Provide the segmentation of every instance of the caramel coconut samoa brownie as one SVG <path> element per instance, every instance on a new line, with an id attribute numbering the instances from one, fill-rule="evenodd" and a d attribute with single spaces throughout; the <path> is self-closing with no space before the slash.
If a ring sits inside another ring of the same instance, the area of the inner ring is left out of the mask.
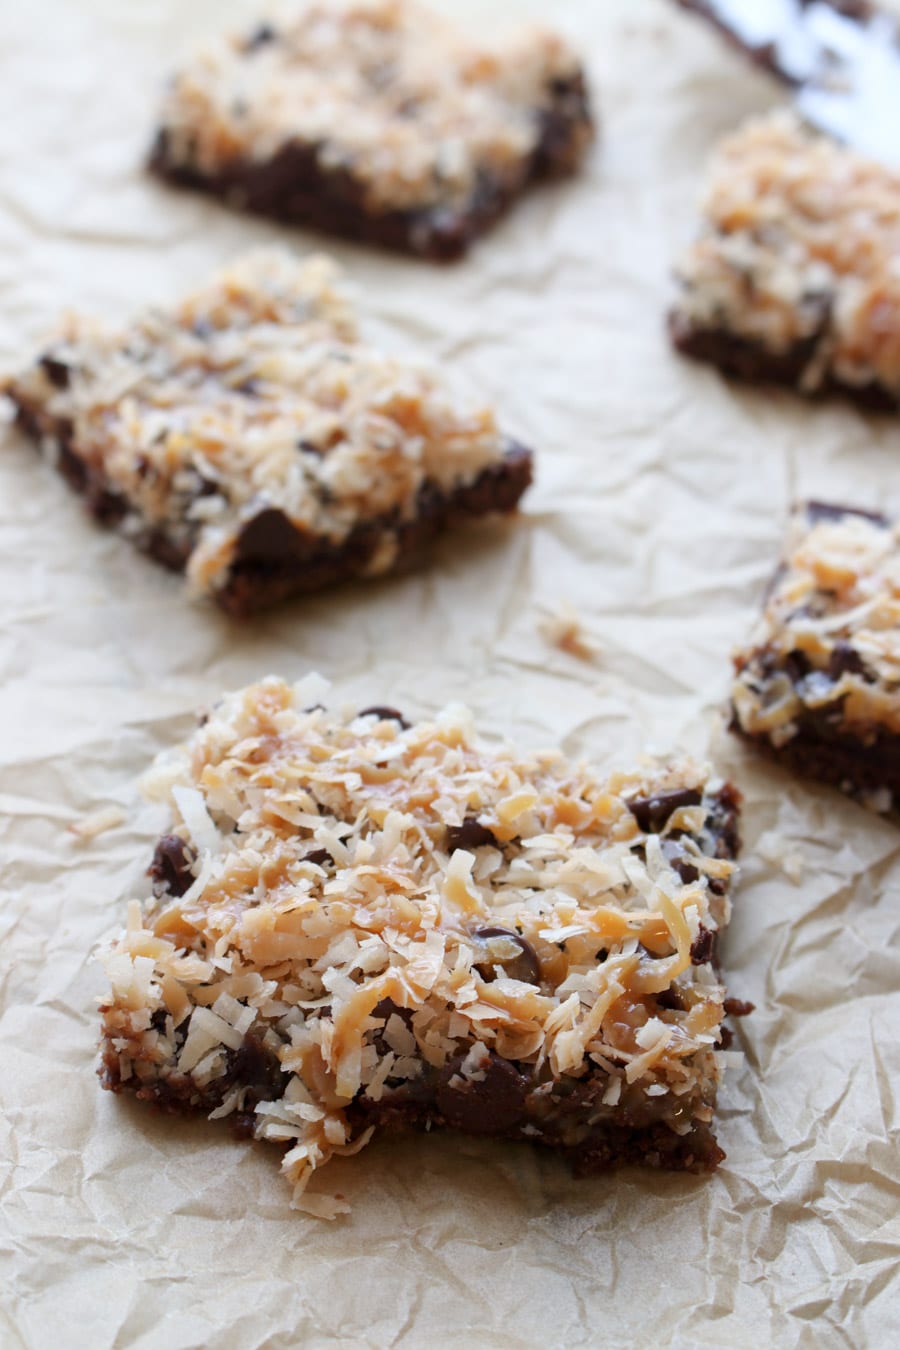
<path id="1" fill-rule="evenodd" d="M 797 771 L 850 792 L 878 810 L 900 805 L 900 528 L 882 516 L 813 502 L 795 513 L 786 557 L 771 586 L 761 619 L 746 647 L 737 653 L 732 698 L 732 729 Z"/>
<path id="2" fill-rule="evenodd" d="M 679 266 L 680 296 L 669 324 L 679 350 L 745 379 L 791 385 L 809 396 L 839 390 L 867 406 L 896 409 L 900 394 L 900 175 L 804 128 L 793 115 L 781 112 L 746 126 L 723 144 L 711 170 L 705 201 L 703 229 Z"/>
<path id="3" fill-rule="evenodd" d="M 533 180 L 573 173 L 594 133 L 585 81 L 578 59 L 556 34 L 532 29 L 492 46 L 467 39 L 454 25 L 409 0 L 328 0 L 304 6 L 286 22 L 263 23 L 247 34 L 224 38 L 200 53 L 172 81 L 164 102 L 150 167 L 171 182 L 208 191 L 241 208 L 438 259 L 459 257 Z"/>
<path id="4" fill-rule="evenodd" d="M 737 844 L 737 792 L 685 758 L 603 778 L 552 753 L 525 756 L 476 740 L 469 713 L 458 707 L 414 726 L 389 707 L 337 714 L 320 706 L 323 682 L 311 676 L 294 687 L 272 678 L 225 698 L 213 708 L 187 745 L 157 762 L 147 789 L 171 803 L 172 819 L 150 865 L 154 899 L 130 903 L 127 929 L 104 958 L 112 989 L 102 1008 L 102 1083 L 168 1110 L 230 1117 L 240 1134 L 280 1144 L 297 1206 L 330 1218 L 346 1207 L 341 1200 L 303 1194 L 311 1175 L 332 1157 L 362 1149 L 376 1128 L 437 1127 L 548 1144 L 586 1173 L 624 1162 L 707 1173 L 723 1158 L 711 1125 L 722 1060 L 723 1014 L 749 1008 L 726 998 L 716 963 L 717 939 L 728 919 Z"/>
<path id="5" fill-rule="evenodd" d="M 301 261 L 277 250 L 248 254 L 174 308 L 150 310 L 123 330 L 71 315 L 33 365 L 0 385 L 17 409 L 19 423 L 40 443 L 100 522 L 115 526 L 170 569 L 185 569 L 192 589 L 236 615 L 349 578 L 381 574 L 419 561 L 435 534 L 457 520 L 513 510 L 531 480 L 531 453 L 502 434 L 489 407 L 458 400 L 436 373 L 414 362 L 383 355 L 357 342 L 355 320 L 334 265 L 320 256 Z"/>

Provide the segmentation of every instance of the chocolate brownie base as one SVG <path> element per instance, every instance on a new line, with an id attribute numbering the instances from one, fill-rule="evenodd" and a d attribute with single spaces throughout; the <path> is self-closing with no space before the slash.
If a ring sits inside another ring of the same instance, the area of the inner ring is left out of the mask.
<path id="1" fill-rule="evenodd" d="M 873 412 L 896 412 L 900 403 L 896 394 L 876 382 L 857 384 L 840 382 L 831 374 L 814 390 L 802 389 L 803 376 L 814 356 L 823 334 L 818 332 L 783 352 L 774 351 L 759 343 L 725 330 L 694 327 L 683 313 L 674 310 L 668 317 L 669 333 L 674 346 L 682 355 L 702 363 L 715 366 L 725 374 L 749 384 L 785 386 L 816 400 L 836 396 L 850 400 L 863 410 Z"/>
<path id="2" fill-rule="evenodd" d="M 900 801 L 900 745 L 896 736 L 874 729 L 871 739 L 863 739 L 843 732 L 826 718 L 808 716 L 800 720 L 797 733 L 784 745 L 776 748 L 767 737 L 745 731 L 734 716 L 730 721 L 729 730 L 776 762 L 802 776 L 862 798 L 888 790 L 895 801 Z"/>
<path id="3" fill-rule="evenodd" d="M 340 544 L 299 531 L 279 508 L 266 508 L 244 526 L 226 584 L 214 593 L 215 600 L 231 617 L 242 618 L 294 596 L 310 593 L 366 575 L 371 561 L 386 538 L 396 539 L 397 559 L 391 571 L 412 570 L 426 560 L 430 544 L 446 527 L 493 513 L 510 513 L 533 480 L 532 451 L 512 441 L 502 462 L 483 471 L 475 481 L 445 493 L 427 484 L 419 494 L 415 517 L 407 521 L 390 516 L 360 524 Z M 84 497 L 89 512 L 102 526 L 117 527 L 129 515 L 128 503 L 108 487 L 101 474 L 77 455 L 72 444 L 72 426 L 58 422 L 51 432 L 46 414 L 39 421 L 33 409 L 17 404 L 17 424 L 35 440 L 55 439 L 55 465 L 67 483 Z M 142 551 L 172 571 L 183 572 L 195 540 L 190 533 L 177 538 L 161 530 L 145 530 L 129 537 Z"/>
<path id="4" fill-rule="evenodd" d="M 173 185 L 203 191 L 226 201 L 231 206 L 286 223 L 307 226 L 328 234 L 417 255 L 432 261 L 452 261 L 463 257 L 476 239 L 487 231 L 533 183 L 564 177 L 575 171 L 587 136 L 593 134 L 593 122 L 585 80 L 582 76 L 553 83 L 549 105 L 534 112 L 541 128 L 538 143 L 515 177 L 502 179 L 483 171 L 473 194 L 462 209 L 443 205 L 417 210 L 370 210 L 365 206 L 361 185 L 347 172 L 322 169 L 317 145 L 292 140 L 267 161 L 238 160 L 226 171 L 211 176 L 171 159 L 169 134 L 164 127 L 159 130 L 147 164 L 152 173 Z"/>
<path id="5" fill-rule="evenodd" d="M 671 1104 L 637 1091 L 631 1106 L 603 1102 L 608 1076 L 593 1065 L 584 1077 L 538 1082 L 532 1065 L 503 1059 L 493 1051 L 478 1081 L 460 1078 L 462 1055 L 436 1071 L 423 1062 L 420 1076 L 387 1092 L 376 1102 L 361 1091 L 345 1112 L 355 1139 L 372 1127 L 385 1131 L 448 1129 L 466 1134 L 534 1143 L 550 1147 L 568 1162 L 576 1176 L 586 1176 L 629 1164 L 701 1174 L 713 1172 L 725 1156 L 709 1124 L 696 1116 L 715 1105 L 697 1088 L 682 1099 L 686 1132 L 676 1134 L 666 1120 Z M 227 1050 L 225 1074 L 199 1090 L 189 1075 L 175 1075 L 145 1083 L 121 1077 L 119 1056 L 105 1040 L 99 1073 L 103 1087 L 114 1092 L 129 1092 L 167 1114 L 209 1113 L 237 1088 L 245 1089 L 242 1110 L 231 1118 L 232 1130 L 240 1138 L 252 1137 L 255 1104 L 282 1096 L 287 1079 L 276 1056 L 250 1032 L 237 1050 Z M 709 808 L 707 848 L 713 856 L 733 862 L 739 851 L 740 794 L 728 783 L 707 799 L 698 792 L 673 791 L 631 801 L 630 808 L 642 830 L 662 832 L 674 811 L 703 802 Z M 148 871 L 158 895 L 181 895 L 192 880 L 192 856 L 177 836 L 162 836 Z M 538 983 L 540 966 L 527 940 L 503 929 L 483 929 L 483 936 L 507 935 L 518 943 L 522 956 L 505 968 L 512 978 Z M 409 1014 L 388 1000 L 373 1011 L 378 1017 L 398 1016 L 408 1025 Z M 692 950 L 693 965 L 710 961 L 712 943 L 703 944 L 702 937 Z M 743 1017 L 753 1006 L 731 998 L 725 1002 L 726 1013 Z M 401 715 L 392 709 L 370 710 L 403 723 Z M 687 873 L 673 864 L 687 883 L 698 877 Z M 722 1027 L 722 1044 L 730 1043 L 731 1031 Z M 677 837 L 668 835 L 667 847 L 677 849 Z M 479 846 L 470 837 L 465 846 Z"/>

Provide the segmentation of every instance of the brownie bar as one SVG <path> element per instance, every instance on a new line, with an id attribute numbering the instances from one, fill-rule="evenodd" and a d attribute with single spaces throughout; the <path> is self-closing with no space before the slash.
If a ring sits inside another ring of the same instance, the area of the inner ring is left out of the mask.
<path id="1" fill-rule="evenodd" d="M 455 28 L 410 0 L 312 4 L 288 24 L 260 26 L 252 32 L 220 41 L 175 78 L 168 92 L 149 166 L 174 184 L 205 190 L 245 210 L 442 261 L 460 257 L 533 181 L 574 173 L 594 133 L 586 84 L 579 62 L 558 37 L 543 31 L 529 32 L 496 50 L 472 44 Z"/>
<path id="2" fill-rule="evenodd" d="M 900 530 L 880 514 L 811 502 L 795 513 L 786 560 L 775 575 L 761 621 L 747 646 L 735 655 L 736 676 L 732 691 L 732 730 L 801 774 L 840 788 L 878 809 L 888 810 L 900 800 Z"/>
<path id="3" fill-rule="evenodd" d="M 671 339 L 681 352 L 744 380 L 788 385 L 809 396 L 840 392 L 868 408 L 895 410 L 900 400 L 900 289 L 895 264 L 900 242 L 900 175 L 805 129 L 793 115 L 780 112 L 746 126 L 723 144 L 712 166 L 704 202 L 702 231 L 678 267 L 680 294 L 670 318 Z"/>
<path id="4" fill-rule="evenodd" d="M 39 442 L 100 522 L 120 529 L 139 547 L 169 568 L 186 571 L 192 587 L 235 616 L 347 579 L 380 574 L 419 562 L 438 533 L 459 520 L 514 510 L 531 480 L 531 453 L 499 432 L 490 409 L 453 402 L 437 377 L 419 365 L 384 357 L 360 344 L 335 268 L 322 258 L 299 262 L 275 251 L 250 254 L 173 310 L 145 313 L 123 332 L 110 332 L 86 320 L 71 319 L 37 362 L 2 387 L 15 404 L 20 425 Z"/>
<path id="5" fill-rule="evenodd" d="M 105 960 L 113 989 L 103 1006 L 102 1082 L 169 1111 L 229 1116 L 238 1133 L 286 1146 L 283 1168 L 300 1206 L 332 1218 L 341 1205 L 303 1194 L 311 1174 L 331 1157 L 363 1146 L 375 1128 L 439 1128 L 538 1142 L 561 1152 L 580 1173 L 628 1162 L 703 1173 L 723 1158 L 712 1125 L 726 1013 L 749 1010 L 726 999 L 716 965 L 716 938 L 727 922 L 738 837 L 739 795 L 687 758 L 605 778 L 548 753 L 526 757 L 478 742 L 465 709 L 413 726 L 389 706 L 336 714 L 322 707 L 322 682 L 312 677 L 294 687 L 272 678 L 226 698 L 211 711 L 184 750 L 162 763 L 154 789 L 172 801 L 172 826 L 158 842 L 150 871 L 155 898 L 131 904 L 128 927 Z"/>

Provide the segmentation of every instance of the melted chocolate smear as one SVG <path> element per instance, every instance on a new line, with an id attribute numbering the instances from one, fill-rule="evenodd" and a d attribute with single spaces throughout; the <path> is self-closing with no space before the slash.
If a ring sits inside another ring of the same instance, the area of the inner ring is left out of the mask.
<path id="1" fill-rule="evenodd" d="M 755 1010 L 755 1005 L 751 1002 L 734 998 L 726 998 L 723 1005 L 725 1014 L 734 1017 L 739 1018 L 750 1015 Z"/>
<path id="2" fill-rule="evenodd" d="M 524 1120 L 528 1082 L 511 1063 L 492 1052 L 483 1070 L 485 1076 L 479 1081 L 465 1080 L 459 1073 L 464 1056 L 458 1056 L 447 1064 L 441 1074 L 436 1093 L 436 1105 L 449 1126 L 469 1133 L 484 1135 L 501 1135 L 515 1129 Z"/>
<path id="3" fill-rule="evenodd" d="M 46 353 L 40 359 L 39 363 L 54 387 L 62 389 L 68 387 L 70 381 L 71 369 L 68 364 L 50 353 Z"/>
<path id="4" fill-rule="evenodd" d="M 883 526 L 887 526 L 889 522 L 885 515 L 860 508 L 855 508 L 844 505 L 828 503 L 812 500 L 806 503 L 806 511 L 809 522 L 815 524 L 824 521 L 839 521 L 848 516 L 862 518 Z"/>
<path id="5" fill-rule="evenodd" d="M 270 23 L 262 23 L 249 34 L 244 44 L 244 52 L 251 52 L 277 41 L 279 36 L 277 31 Z"/>
<path id="6" fill-rule="evenodd" d="M 664 792 L 641 798 L 634 798 L 626 803 L 641 829 L 646 833 L 658 833 L 663 829 L 674 812 L 680 808 L 700 805 L 703 796 L 699 790 L 686 788 Z"/>
<path id="7" fill-rule="evenodd" d="M 157 842 L 152 861 L 147 872 L 153 883 L 152 888 L 155 896 L 160 897 L 165 894 L 180 897 L 189 889 L 194 879 L 191 868 L 196 856 L 180 837 L 172 834 L 162 836 Z"/>
<path id="8" fill-rule="evenodd" d="M 541 972 L 539 960 L 531 944 L 521 935 L 511 930 L 501 927 L 486 927 L 477 930 L 472 936 L 476 939 L 487 939 L 497 937 L 505 938 L 516 944 L 520 950 L 520 955 L 502 960 L 490 959 L 476 964 L 476 968 L 484 982 L 491 982 L 496 978 L 494 965 L 502 965 L 505 976 L 531 985 L 539 985 L 541 981 Z"/>
<path id="9" fill-rule="evenodd" d="M 446 826 L 446 845 L 448 852 L 452 853 L 458 849 L 470 850 L 487 845 L 499 847 L 498 842 L 491 830 L 482 824 L 473 816 L 466 816 L 460 826 Z"/>
<path id="10" fill-rule="evenodd" d="M 398 710 L 388 706 L 374 705 L 364 709 L 359 712 L 358 716 L 375 716 L 381 720 L 396 721 L 402 729 L 408 729 L 411 725 Z"/>
<path id="11" fill-rule="evenodd" d="M 717 934 L 701 924 L 697 938 L 693 942 L 690 949 L 691 962 L 695 965 L 704 965 L 714 958 Z"/>

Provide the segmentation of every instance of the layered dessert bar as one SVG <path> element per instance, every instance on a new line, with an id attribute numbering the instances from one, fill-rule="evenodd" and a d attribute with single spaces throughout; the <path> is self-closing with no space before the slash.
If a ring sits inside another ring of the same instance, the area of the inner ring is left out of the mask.
<path id="1" fill-rule="evenodd" d="M 277 250 L 248 254 L 173 308 L 149 310 L 123 329 L 70 315 L 34 364 L 0 385 L 16 407 L 19 423 L 36 439 L 101 522 L 115 526 L 161 563 L 186 573 L 192 589 L 236 616 L 348 578 L 373 576 L 419 562 L 435 535 L 456 520 L 513 510 L 531 480 L 531 453 L 500 432 L 491 408 L 457 398 L 437 373 L 415 362 L 383 355 L 357 341 L 355 320 L 334 265 L 320 256 L 301 261 Z"/>
<path id="2" fill-rule="evenodd" d="M 303 1193 L 312 1174 L 333 1156 L 358 1150 L 377 1129 L 440 1128 L 547 1144 L 585 1173 L 627 1162 L 704 1174 L 724 1158 L 712 1125 L 727 1013 L 747 1008 L 726 998 L 716 959 L 718 938 L 728 919 L 738 837 L 738 794 L 686 757 L 605 776 L 551 753 L 527 755 L 478 739 L 465 708 L 412 725 L 391 707 L 327 712 L 311 676 L 294 687 L 273 677 L 225 698 L 211 709 L 187 746 L 159 761 L 149 789 L 171 804 L 171 820 L 150 865 L 154 896 L 130 904 L 127 928 L 104 959 L 112 988 L 102 1007 L 102 1082 L 167 1110 L 230 1118 L 239 1133 L 283 1146 L 283 1169 L 299 1206 L 332 1218 L 342 1202 Z"/>
<path id="3" fill-rule="evenodd" d="M 849 791 L 877 809 L 888 810 L 900 801 L 900 529 L 881 515 L 812 502 L 795 512 L 786 557 L 770 587 L 763 614 L 747 645 L 735 657 L 736 674 L 732 689 L 732 729 L 798 772 Z"/>
<path id="4" fill-rule="evenodd" d="M 491 45 L 470 39 L 449 22 L 411 0 L 313 0 L 285 22 L 266 22 L 243 34 L 222 38 L 200 53 L 169 83 L 150 166 L 167 180 L 213 193 L 236 207 L 436 259 L 458 258 L 533 180 L 574 173 L 594 133 L 585 80 L 578 58 L 556 33 L 533 28 Z"/>
<path id="5" fill-rule="evenodd" d="M 780 112 L 749 124 L 723 143 L 712 166 L 703 204 L 703 227 L 678 267 L 680 294 L 669 322 L 677 349 L 746 380 L 787 384 L 810 396 L 839 390 L 866 406 L 896 409 L 900 393 L 900 175 L 806 129 L 792 114 Z"/>

